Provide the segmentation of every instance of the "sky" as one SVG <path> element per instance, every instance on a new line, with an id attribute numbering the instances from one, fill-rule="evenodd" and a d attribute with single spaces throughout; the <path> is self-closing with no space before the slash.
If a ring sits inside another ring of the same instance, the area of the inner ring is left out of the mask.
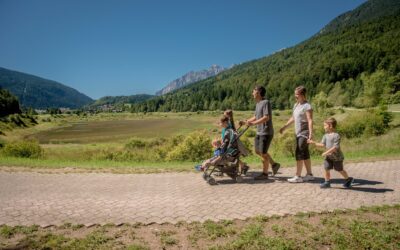
<path id="1" fill-rule="evenodd" d="M 59 82 L 76 89 L 94 99 L 110 95 L 153 94 L 164 87 L 173 80 L 180 77 L 188 72 L 206 69 L 215 64 L 226 67 L 269 55 L 283 48 L 291 47 L 315 34 L 337 16 L 362 4 L 366 0 L 192 0 L 17 0 L 0 0 L 0 67 L 31 74 Z"/>

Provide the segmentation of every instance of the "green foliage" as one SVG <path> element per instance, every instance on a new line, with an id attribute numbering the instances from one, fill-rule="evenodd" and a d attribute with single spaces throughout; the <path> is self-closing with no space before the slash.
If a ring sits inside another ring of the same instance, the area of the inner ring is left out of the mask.
<path id="1" fill-rule="evenodd" d="M 21 113 L 20 106 L 17 97 L 16 97 L 13 95 L 7 90 L 3 89 L 0 86 L 0 117 L 3 117 L 12 114 Z"/>
<path id="2" fill-rule="evenodd" d="M 386 72 L 382 70 L 379 70 L 369 75 L 365 73 L 361 74 L 361 80 L 363 83 L 363 91 L 361 96 L 356 99 L 354 104 L 359 107 L 374 107 L 378 105 L 380 101 L 387 103 L 389 100 L 391 91 L 394 91 L 391 85 L 395 80 L 395 78 L 391 76 Z"/>
<path id="3" fill-rule="evenodd" d="M 274 152 L 279 152 L 283 155 L 287 157 L 294 157 L 295 155 L 296 143 L 294 134 L 289 132 L 287 132 L 283 134 L 283 135 L 275 137 L 272 146 L 274 150 Z"/>
<path id="4" fill-rule="evenodd" d="M 384 110 L 380 109 L 378 110 L 374 109 L 370 109 L 365 112 L 361 112 L 348 117 L 343 121 L 339 123 L 337 129 L 339 134 L 343 136 L 348 138 L 352 138 L 359 137 L 363 135 L 368 136 L 373 136 L 380 135 L 385 133 L 389 127 L 389 124 L 392 120 L 392 115 L 388 112 Z"/>
<path id="5" fill-rule="evenodd" d="M 236 110 L 254 110 L 254 103 L 250 93 L 256 83 L 265 86 L 274 109 L 292 108 L 294 102 L 293 93 L 294 88 L 300 84 L 305 85 L 308 91 L 308 97 L 312 100 L 314 96 L 322 91 L 328 95 L 328 105 L 339 106 L 348 106 L 352 105 L 373 106 L 382 101 L 386 101 L 387 95 L 394 96 L 399 90 L 400 61 L 397 57 L 400 53 L 400 18 L 398 6 L 396 6 L 395 15 L 383 17 L 332 30 L 314 36 L 304 42 L 266 57 L 241 64 L 216 76 L 200 81 L 169 94 L 154 98 L 132 106 L 132 112 L 157 111 L 186 111 L 209 110 L 224 110 L 228 108 Z M 375 86 L 385 86 L 381 90 Z"/>
<path id="6" fill-rule="evenodd" d="M 230 224 L 228 223 L 218 223 L 208 220 L 204 222 L 203 227 L 203 231 L 206 236 L 210 239 L 213 240 L 222 237 L 226 237 L 230 235 L 232 235 L 236 233 L 234 229 L 230 227 Z"/>
<path id="7" fill-rule="evenodd" d="M 326 110 L 329 106 L 328 97 L 322 90 L 321 92 L 314 96 L 313 101 L 313 106 L 314 106 L 316 111 L 318 112 L 322 112 Z"/>
<path id="8" fill-rule="evenodd" d="M 43 156 L 43 150 L 37 141 L 33 140 L 26 140 L 22 141 L 18 141 L 9 143 L 8 142 L 2 150 L 2 153 L 6 156 L 14 157 L 31 158 L 39 158 Z"/>
<path id="9" fill-rule="evenodd" d="M 140 148 L 144 148 L 146 145 L 147 144 L 143 141 L 139 139 L 131 139 L 126 145 L 125 143 L 125 148 L 130 149 Z"/>
<path id="10" fill-rule="evenodd" d="M 205 131 L 197 131 L 190 134 L 184 138 L 182 142 L 177 145 L 168 152 L 166 156 L 166 160 L 172 160 L 185 161 L 183 160 L 196 161 L 203 160 L 210 157 L 212 153 L 211 146 L 211 141 L 209 137 Z"/>
<path id="11" fill-rule="evenodd" d="M 137 95 L 125 96 L 106 96 L 101 98 L 97 100 L 91 104 L 86 106 L 85 108 L 88 109 L 96 109 L 101 107 L 102 106 L 107 105 L 111 105 L 113 108 L 126 110 L 125 109 L 131 106 L 126 104 L 131 104 L 140 103 L 154 97 L 153 95 L 141 94 Z"/>

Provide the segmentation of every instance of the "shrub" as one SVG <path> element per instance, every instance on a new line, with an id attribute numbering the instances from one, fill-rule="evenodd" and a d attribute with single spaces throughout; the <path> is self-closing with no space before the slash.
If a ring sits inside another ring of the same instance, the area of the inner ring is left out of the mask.
<path id="1" fill-rule="evenodd" d="M 279 153 L 285 155 L 283 156 L 294 157 L 295 155 L 296 143 L 294 134 L 289 132 L 285 133 L 282 136 L 276 137 L 274 144 L 273 142 L 274 152 L 276 153 L 281 152 Z"/>
<path id="2" fill-rule="evenodd" d="M 256 135 L 256 131 L 255 131 L 252 129 L 248 129 L 244 135 L 249 138 L 254 138 Z"/>
<path id="3" fill-rule="evenodd" d="M 185 137 L 179 144 L 177 143 L 175 147 L 166 154 L 166 160 L 185 160 L 196 161 L 203 160 L 210 157 L 212 153 L 211 142 L 210 138 L 205 131 L 198 131 L 191 134 Z"/>
<path id="4" fill-rule="evenodd" d="M 126 145 L 125 143 L 125 148 L 128 149 L 144 148 L 146 145 L 146 143 L 145 142 L 138 139 L 131 139 Z"/>
<path id="5" fill-rule="evenodd" d="M 253 155 L 253 147 L 250 141 L 248 141 L 250 140 L 243 137 L 240 137 L 240 141 L 242 142 L 244 146 L 247 150 L 249 153 L 249 155 Z"/>
<path id="6" fill-rule="evenodd" d="M 3 150 L 3 154 L 7 156 L 15 157 L 32 158 L 39 158 L 43 156 L 43 150 L 37 141 L 33 140 L 27 140 L 23 141 L 19 141 L 13 142 L 6 144 Z"/>
<path id="7" fill-rule="evenodd" d="M 376 109 L 370 109 L 365 112 L 361 112 L 353 115 L 342 122 L 338 124 L 338 133 L 346 137 L 351 138 L 358 137 L 363 135 L 368 136 L 375 135 L 373 136 L 384 134 L 387 130 L 392 119 L 392 115 L 384 109 L 374 110 Z"/>

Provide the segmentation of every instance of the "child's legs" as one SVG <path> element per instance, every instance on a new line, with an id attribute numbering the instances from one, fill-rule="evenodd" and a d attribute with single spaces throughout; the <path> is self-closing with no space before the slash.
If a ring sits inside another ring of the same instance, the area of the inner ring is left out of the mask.
<path id="1" fill-rule="evenodd" d="M 343 179 L 348 179 L 349 177 L 346 171 L 344 170 L 343 165 L 343 161 L 335 161 L 334 163 L 333 161 L 334 169 L 337 171 L 345 178 Z"/>
<path id="2" fill-rule="evenodd" d="M 203 161 L 202 165 L 203 169 L 204 167 L 208 167 L 210 165 L 211 161 L 211 159 L 206 159 L 208 160 Z"/>
<path id="3" fill-rule="evenodd" d="M 329 169 L 325 169 L 325 181 L 329 182 L 331 178 L 330 171 Z"/>
<path id="4" fill-rule="evenodd" d="M 331 169 L 333 169 L 334 165 L 332 161 L 327 159 L 324 160 L 325 177 L 325 181 L 330 181 L 331 177 L 330 172 Z"/>
<path id="5" fill-rule="evenodd" d="M 343 171 L 339 171 L 339 173 L 345 178 L 343 179 L 348 179 L 349 177 L 346 171 L 344 169 Z"/>

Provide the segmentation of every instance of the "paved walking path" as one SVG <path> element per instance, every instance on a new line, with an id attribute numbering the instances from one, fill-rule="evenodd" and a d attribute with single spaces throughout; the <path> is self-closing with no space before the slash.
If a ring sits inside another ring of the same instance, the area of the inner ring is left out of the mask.
<path id="1" fill-rule="evenodd" d="M 299 212 L 332 210 L 338 208 L 356 208 L 363 206 L 400 203 L 400 160 L 369 163 L 346 164 L 349 175 L 356 177 L 355 186 L 350 190 L 343 189 L 341 178 L 334 182 L 331 189 L 321 190 L 318 184 L 323 180 L 319 177 L 313 182 L 298 184 L 293 184 L 283 181 L 294 173 L 294 168 L 284 168 L 276 179 L 265 181 L 255 181 L 250 177 L 246 177 L 244 183 L 236 184 L 226 177 L 217 179 L 220 185 L 210 186 L 203 180 L 201 173 L 132 174 L 43 174 L 32 172 L 11 172 L 0 171 L 0 224 L 17 225 L 26 225 L 37 224 L 41 226 L 60 225 L 67 223 L 90 225 L 112 223 L 157 223 L 185 221 L 197 221 L 229 219 L 243 219 L 261 214 L 272 215 L 294 214 Z M 314 176 L 322 177 L 322 166 L 313 167 Z M 339 178 L 338 173 L 333 173 L 333 178 Z"/>

